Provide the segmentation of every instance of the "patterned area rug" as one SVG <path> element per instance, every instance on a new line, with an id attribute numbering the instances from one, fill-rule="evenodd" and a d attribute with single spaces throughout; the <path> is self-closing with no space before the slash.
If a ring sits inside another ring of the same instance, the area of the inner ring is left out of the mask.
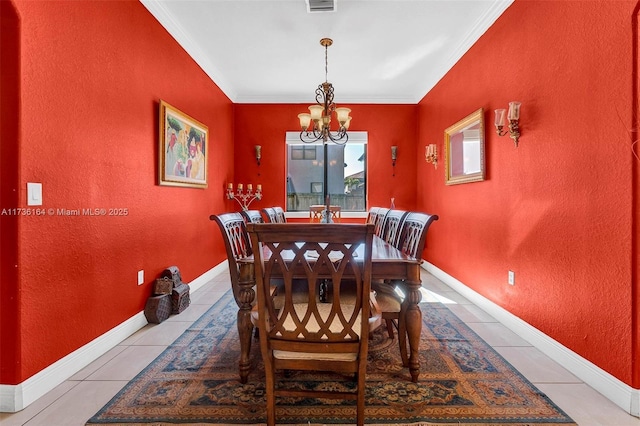
<path id="1" fill-rule="evenodd" d="M 390 424 L 541 425 L 574 424 L 572 420 L 443 305 L 438 303 L 421 303 L 424 321 L 420 352 L 421 373 L 419 383 L 411 383 L 408 369 L 402 368 L 397 341 L 390 341 L 383 326 L 376 330 L 369 353 L 370 364 L 367 374 L 366 419 L 367 424 Z M 261 424 L 265 422 L 263 370 L 258 340 L 253 340 L 251 354 L 253 366 L 247 385 L 238 381 L 239 340 L 237 336 L 236 317 L 237 308 L 229 291 L 181 336 L 95 415 L 86 424 Z M 348 424 L 355 421 L 354 401 L 278 398 L 277 416 L 278 424 Z M 349 377 L 291 373 L 279 376 L 282 383 L 292 387 L 354 387 Z"/>

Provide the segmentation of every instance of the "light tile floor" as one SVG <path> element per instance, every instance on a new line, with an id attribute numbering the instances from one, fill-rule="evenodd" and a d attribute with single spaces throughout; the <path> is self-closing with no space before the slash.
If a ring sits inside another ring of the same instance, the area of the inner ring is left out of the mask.
<path id="1" fill-rule="evenodd" d="M 158 325 L 148 325 L 122 342 L 85 368 L 20 412 L 11 414 L 0 413 L 0 426 L 24 425 L 31 426 L 81 426 L 113 397 L 126 383 L 132 379 L 230 288 L 228 273 L 222 273 L 191 295 L 191 304 L 188 309 Z M 489 315 L 431 275 L 423 271 L 423 298 L 441 301 L 471 328 L 570 416 L 581 426 L 640 426 L 640 419 L 629 415 L 617 406 L 494 319 Z"/>

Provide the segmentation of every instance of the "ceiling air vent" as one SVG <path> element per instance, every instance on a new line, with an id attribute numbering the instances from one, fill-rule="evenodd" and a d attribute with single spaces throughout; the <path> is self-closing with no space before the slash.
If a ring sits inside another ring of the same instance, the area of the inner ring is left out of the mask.
<path id="1" fill-rule="evenodd" d="M 336 0 L 306 0 L 307 8 L 308 13 L 322 12 L 332 12 L 336 10 Z"/>

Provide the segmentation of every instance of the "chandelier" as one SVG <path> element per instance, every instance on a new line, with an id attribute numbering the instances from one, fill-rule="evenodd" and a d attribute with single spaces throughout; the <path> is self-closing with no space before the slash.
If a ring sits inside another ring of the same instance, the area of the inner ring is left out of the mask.
<path id="1" fill-rule="evenodd" d="M 320 84 L 316 90 L 316 104 L 308 107 L 310 112 L 298 114 L 301 128 L 300 138 L 303 143 L 310 143 L 321 141 L 325 143 L 329 140 L 337 144 L 344 145 L 348 140 L 347 130 L 351 120 L 349 114 L 352 110 L 342 107 L 337 109 L 334 100 L 334 89 L 331 83 L 327 81 L 328 67 L 328 47 L 332 45 L 333 41 L 329 38 L 322 38 L 319 43 L 325 47 L 325 82 Z M 331 115 L 335 112 L 339 127 L 337 131 L 330 131 Z"/>

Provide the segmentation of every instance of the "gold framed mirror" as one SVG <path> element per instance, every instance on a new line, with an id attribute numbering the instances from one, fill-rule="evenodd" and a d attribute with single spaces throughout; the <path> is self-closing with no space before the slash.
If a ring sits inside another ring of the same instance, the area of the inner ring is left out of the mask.
<path id="1" fill-rule="evenodd" d="M 485 161 L 484 157 L 485 153 L 484 138 L 484 113 L 482 107 L 445 130 L 445 138 L 444 142 L 445 152 L 445 183 L 448 185 L 466 183 L 485 180 Z"/>

